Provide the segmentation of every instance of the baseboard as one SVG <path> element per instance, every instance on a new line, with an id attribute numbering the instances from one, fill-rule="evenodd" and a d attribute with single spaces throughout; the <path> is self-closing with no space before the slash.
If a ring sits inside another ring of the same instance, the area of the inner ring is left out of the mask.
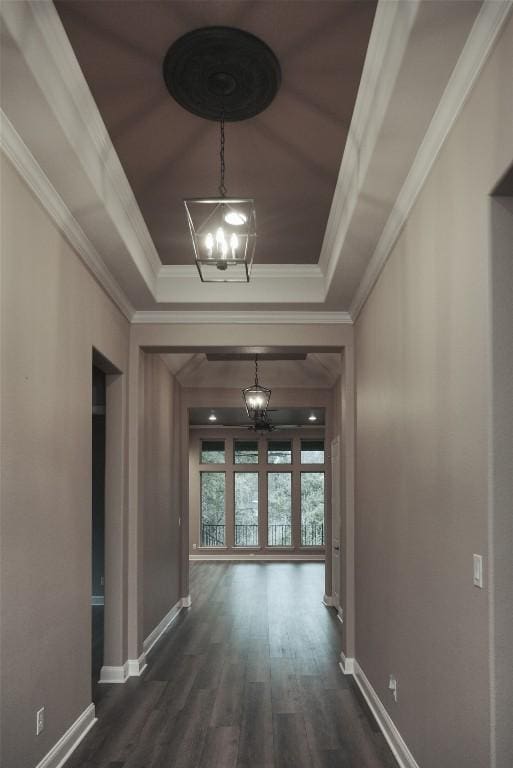
<path id="1" fill-rule="evenodd" d="M 183 606 L 183 599 L 179 599 L 175 604 L 143 642 L 143 652 L 147 655 L 158 642 L 163 634 L 178 615 Z"/>
<path id="2" fill-rule="evenodd" d="M 190 594 L 186 596 L 181 598 L 182 607 L 185 608 L 190 608 L 192 604 Z"/>
<path id="3" fill-rule="evenodd" d="M 147 666 L 145 653 L 143 652 L 138 659 L 132 660 L 128 660 L 128 677 L 137 676 L 141 676 L 144 672 Z"/>
<path id="4" fill-rule="evenodd" d="M 102 595 L 93 595 L 91 598 L 91 605 L 94 606 L 100 606 L 104 605 L 104 596 Z"/>
<path id="5" fill-rule="evenodd" d="M 91 703 L 63 735 L 54 746 L 38 764 L 36 768 L 61 768 L 72 753 L 97 721 L 95 714 L 95 706 Z"/>
<path id="6" fill-rule="evenodd" d="M 236 553 L 232 554 L 199 554 L 189 555 L 189 561 L 243 561 L 247 562 L 256 561 L 278 561 L 282 562 L 293 561 L 305 561 L 316 562 L 325 560 L 325 554 L 240 554 Z"/>
<path id="7" fill-rule="evenodd" d="M 353 675 L 354 671 L 354 666 L 355 660 L 351 657 L 346 657 L 344 653 L 341 651 L 339 665 L 343 674 L 346 675 Z"/>
<path id="8" fill-rule="evenodd" d="M 339 665 L 343 673 L 347 675 L 351 674 L 371 711 L 400 768 L 420 768 L 379 697 L 355 658 L 346 658 L 342 652 Z"/>
<path id="9" fill-rule="evenodd" d="M 334 605 L 334 600 L 333 596 L 324 594 L 323 599 L 323 604 L 328 607 L 333 607 Z"/>
<path id="10" fill-rule="evenodd" d="M 141 676 L 147 667 L 145 653 L 143 652 L 139 658 L 134 660 L 128 660 L 121 666 L 103 666 L 101 669 L 99 683 L 104 684 L 122 684 L 126 682 L 129 677 L 136 676 Z"/>
<path id="11" fill-rule="evenodd" d="M 102 666 L 100 676 L 99 683 L 112 684 L 121 684 L 125 683 L 129 676 L 128 671 L 128 660 L 123 666 Z"/>

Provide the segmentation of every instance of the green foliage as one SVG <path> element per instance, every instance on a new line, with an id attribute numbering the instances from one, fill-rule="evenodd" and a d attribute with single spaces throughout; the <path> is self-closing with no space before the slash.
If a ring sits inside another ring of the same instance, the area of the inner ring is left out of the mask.
<path id="1" fill-rule="evenodd" d="M 201 513 L 202 523 L 210 525 L 224 525 L 225 521 L 225 472 L 201 472 Z"/>

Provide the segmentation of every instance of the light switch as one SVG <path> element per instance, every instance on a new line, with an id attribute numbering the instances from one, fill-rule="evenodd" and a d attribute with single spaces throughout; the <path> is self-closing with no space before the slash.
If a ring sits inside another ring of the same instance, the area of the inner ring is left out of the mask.
<path id="1" fill-rule="evenodd" d="M 481 555 L 475 554 L 473 556 L 473 583 L 475 587 L 483 588 L 483 560 Z"/>

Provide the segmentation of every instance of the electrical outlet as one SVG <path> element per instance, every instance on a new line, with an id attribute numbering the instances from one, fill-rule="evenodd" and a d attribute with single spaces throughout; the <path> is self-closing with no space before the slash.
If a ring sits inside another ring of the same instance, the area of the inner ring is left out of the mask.
<path id="1" fill-rule="evenodd" d="M 397 702 L 398 698 L 398 686 L 397 681 L 394 675 L 390 675 L 389 678 L 389 683 L 388 687 L 391 692 L 395 702 Z"/>
<path id="2" fill-rule="evenodd" d="M 45 725 L 45 708 L 43 707 L 37 711 L 36 716 L 36 736 L 40 735 L 44 729 Z"/>
<path id="3" fill-rule="evenodd" d="M 193 543 L 192 546 L 193 549 L 196 549 L 197 548 L 197 544 L 195 543 Z"/>

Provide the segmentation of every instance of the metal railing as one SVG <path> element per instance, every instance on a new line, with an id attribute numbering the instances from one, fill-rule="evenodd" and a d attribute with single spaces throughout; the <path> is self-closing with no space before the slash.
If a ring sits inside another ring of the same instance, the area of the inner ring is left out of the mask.
<path id="1" fill-rule="evenodd" d="M 310 522 L 312 523 L 305 524 L 301 526 L 301 546 L 324 546 L 324 524 L 322 523 Z"/>
<path id="2" fill-rule="evenodd" d="M 216 547 L 225 546 L 225 525 L 213 524 L 201 524 L 201 547 Z M 259 524 L 235 524 L 235 546 L 259 546 Z M 311 522 L 301 526 L 301 546 L 324 546 L 324 523 Z M 268 546 L 292 546 L 292 529 L 290 524 L 270 524 L 268 528 Z"/>

